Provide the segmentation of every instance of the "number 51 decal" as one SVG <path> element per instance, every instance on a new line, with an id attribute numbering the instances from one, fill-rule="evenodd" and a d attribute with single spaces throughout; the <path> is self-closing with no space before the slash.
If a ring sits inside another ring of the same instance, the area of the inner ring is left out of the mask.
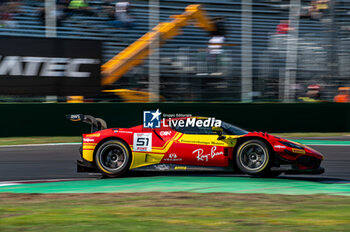
<path id="1" fill-rule="evenodd" d="M 151 151 L 152 149 L 152 133 L 134 133 L 133 146 L 133 150 L 136 151 Z"/>

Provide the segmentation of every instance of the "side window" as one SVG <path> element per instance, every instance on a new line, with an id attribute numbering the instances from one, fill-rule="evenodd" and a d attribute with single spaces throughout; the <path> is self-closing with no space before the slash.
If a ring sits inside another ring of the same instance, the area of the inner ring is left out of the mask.
<path id="1" fill-rule="evenodd" d="M 223 134 L 226 135 L 244 135 L 248 133 L 248 131 L 245 131 L 245 130 L 230 124 L 225 122 L 222 122 L 221 128 L 222 126 L 223 130 Z"/>
<path id="2" fill-rule="evenodd" d="M 226 129 L 222 127 L 221 128 L 223 129 L 223 133 L 221 134 L 226 135 L 230 135 L 233 133 L 231 133 Z"/>

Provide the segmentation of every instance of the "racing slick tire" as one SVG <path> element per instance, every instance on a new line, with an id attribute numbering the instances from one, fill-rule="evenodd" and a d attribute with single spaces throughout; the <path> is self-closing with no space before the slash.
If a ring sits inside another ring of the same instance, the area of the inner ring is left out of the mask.
<path id="1" fill-rule="evenodd" d="M 118 140 L 110 140 L 103 143 L 98 149 L 95 155 L 95 162 L 98 169 L 104 176 L 111 177 L 116 177 L 120 176 L 129 170 L 132 158 L 131 156 L 131 152 L 128 146 L 125 142 Z"/>
<path id="2" fill-rule="evenodd" d="M 236 155 L 236 163 L 238 167 L 243 173 L 248 174 L 254 176 L 267 176 L 270 174 L 270 170 L 272 162 L 272 153 L 270 149 L 263 141 L 254 139 L 255 140 L 249 140 L 241 144 L 238 149 Z"/>

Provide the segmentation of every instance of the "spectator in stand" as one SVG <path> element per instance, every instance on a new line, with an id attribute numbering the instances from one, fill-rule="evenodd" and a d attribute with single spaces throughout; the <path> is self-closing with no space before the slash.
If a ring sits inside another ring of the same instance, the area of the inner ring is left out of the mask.
<path id="1" fill-rule="evenodd" d="M 298 99 L 304 102 L 321 102 L 321 89 L 320 85 L 314 84 L 316 85 L 309 85 L 307 88 L 307 90 L 306 97 L 299 97 Z"/>
<path id="2" fill-rule="evenodd" d="M 342 87 L 338 88 L 338 96 L 337 94 L 334 98 L 334 102 L 345 103 L 349 103 L 350 101 L 350 87 Z"/>
<path id="3" fill-rule="evenodd" d="M 329 0 L 317 0 L 316 3 L 316 7 L 317 11 L 322 13 L 323 14 L 328 14 L 329 6 Z"/>
<path id="4" fill-rule="evenodd" d="M 69 4 L 68 8 L 70 12 L 70 14 L 79 14 L 87 16 L 92 16 L 94 15 L 93 8 L 90 7 L 86 0 L 71 0 Z"/>
<path id="5" fill-rule="evenodd" d="M 16 23 L 13 18 L 15 13 L 18 13 L 18 10 L 19 2 L 6 2 L 1 5 L 0 6 L 0 26 L 3 27 L 11 28 L 15 28 L 17 24 Z"/>
<path id="6" fill-rule="evenodd" d="M 113 23 L 115 20 L 115 8 L 113 6 L 109 5 L 103 5 L 102 7 L 102 11 L 100 15 L 103 17 L 107 17 L 108 18 L 107 20 L 109 21 L 112 26 L 114 26 Z"/>
<path id="7" fill-rule="evenodd" d="M 325 15 L 328 14 L 329 8 L 329 0 L 315 0 L 311 1 L 310 5 L 308 8 L 308 13 L 306 14 L 300 14 L 301 18 L 305 18 L 320 19 Z"/>
<path id="8" fill-rule="evenodd" d="M 290 28 L 289 23 L 290 25 L 289 20 L 280 20 L 280 23 L 277 25 L 276 30 L 276 34 L 288 34 L 288 32 L 293 30 L 295 29 L 291 27 Z"/>
<path id="9" fill-rule="evenodd" d="M 2 5 L 0 5 L 0 28 L 6 27 L 6 23 L 7 13 L 4 6 Z"/>
<path id="10" fill-rule="evenodd" d="M 67 16 L 69 12 L 68 11 L 69 1 L 67 0 L 57 0 L 56 3 L 56 10 L 57 26 L 62 26 L 62 22 Z"/>
<path id="11" fill-rule="evenodd" d="M 68 7 L 70 3 L 70 1 L 68 0 L 56 0 L 56 4 L 65 8 L 69 8 Z"/>
<path id="12" fill-rule="evenodd" d="M 223 46 L 225 39 L 225 37 L 223 36 L 214 36 L 210 38 L 208 47 L 210 55 L 211 54 L 216 54 L 214 55 L 222 54 L 223 52 L 222 46 Z"/>
<path id="13" fill-rule="evenodd" d="M 214 35 L 214 36 L 210 38 L 208 46 L 209 56 L 208 55 L 209 72 L 211 72 L 211 75 L 222 75 L 221 68 L 221 63 L 223 52 L 223 50 L 222 45 L 223 47 L 225 41 L 225 37 L 220 35 Z"/>
<path id="14" fill-rule="evenodd" d="M 62 25 L 62 21 L 66 18 L 67 14 L 67 7 L 59 2 L 58 0 L 56 3 L 56 12 L 51 12 L 49 13 L 55 16 L 57 21 L 57 26 L 61 26 Z M 42 7 L 37 10 L 37 14 L 41 22 L 41 25 L 44 26 L 45 26 L 46 14 L 45 8 L 43 7 Z"/>
<path id="15" fill-rule="evenodd" d="M 309 14 L 310 18 L 315 19 L 320 19 L 322 15 L 320 11 L 319 13 L 317 6 L 316 1 L 312 1 L 309 8 Z"/>
<path id="16" fill-rule="evenodd" d="M 41 8 L 38 8 L 36 12 L 38 17 L 40 20 L 41 25 L 44 26 L 45 26 L 45 8 L 43 7 L 39 7 Z"/>
<path id="17" fill-rule="evenodd" d="M 224 18 L 220 17 L 219 17 L 212 20 L 216 27 L 216 30 L 213 32 L 211 32 L 211 37 L 208 44 L 208 55 L 209 72 L 211 72 L 211 75 L 221 75 L 223 74 L 221 69 L 224 50 L 223 47 L 225 43 L 225 31 Z"/>
<path id="18" fill-rule="evenodd" d="M 114 0 L 102 0 L 99 8 L 99 12 L 98 14 L 100 17 L 107 18 L 107 21 L 110 22 L 115 21 L 115 7 Z"/>
<path id="19" fill-rule="evenodd" d="M 130 3 L 128 2 L 117 2 L 115 6 L 115 20 L 111 21 L 110 24 L 115 27 L 118 28 L 125 28 L 129 29 L 133 27 L 134 26 L 132 17 L 129 14 L 130 7 Z"/>
<path id="20" fill-rule="evenodd" d="M 63 15 L 63 18 L 65 18 L 69 12 L 69 7 L 68 9 L 70 2 L 69 0 L 56 0 L 57 9 L 61 11 Z"/>

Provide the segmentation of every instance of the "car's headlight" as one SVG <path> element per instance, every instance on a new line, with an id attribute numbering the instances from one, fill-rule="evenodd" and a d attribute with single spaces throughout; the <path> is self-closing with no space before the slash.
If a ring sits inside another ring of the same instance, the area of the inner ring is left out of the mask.
<path id="1" fill-rule="evenodd" d="M 293 148 L 300 149 L 304 149 L 304 148 L 296 144 L 290 142 L 280 141 L 279 142 L 286 146 Z"/>

